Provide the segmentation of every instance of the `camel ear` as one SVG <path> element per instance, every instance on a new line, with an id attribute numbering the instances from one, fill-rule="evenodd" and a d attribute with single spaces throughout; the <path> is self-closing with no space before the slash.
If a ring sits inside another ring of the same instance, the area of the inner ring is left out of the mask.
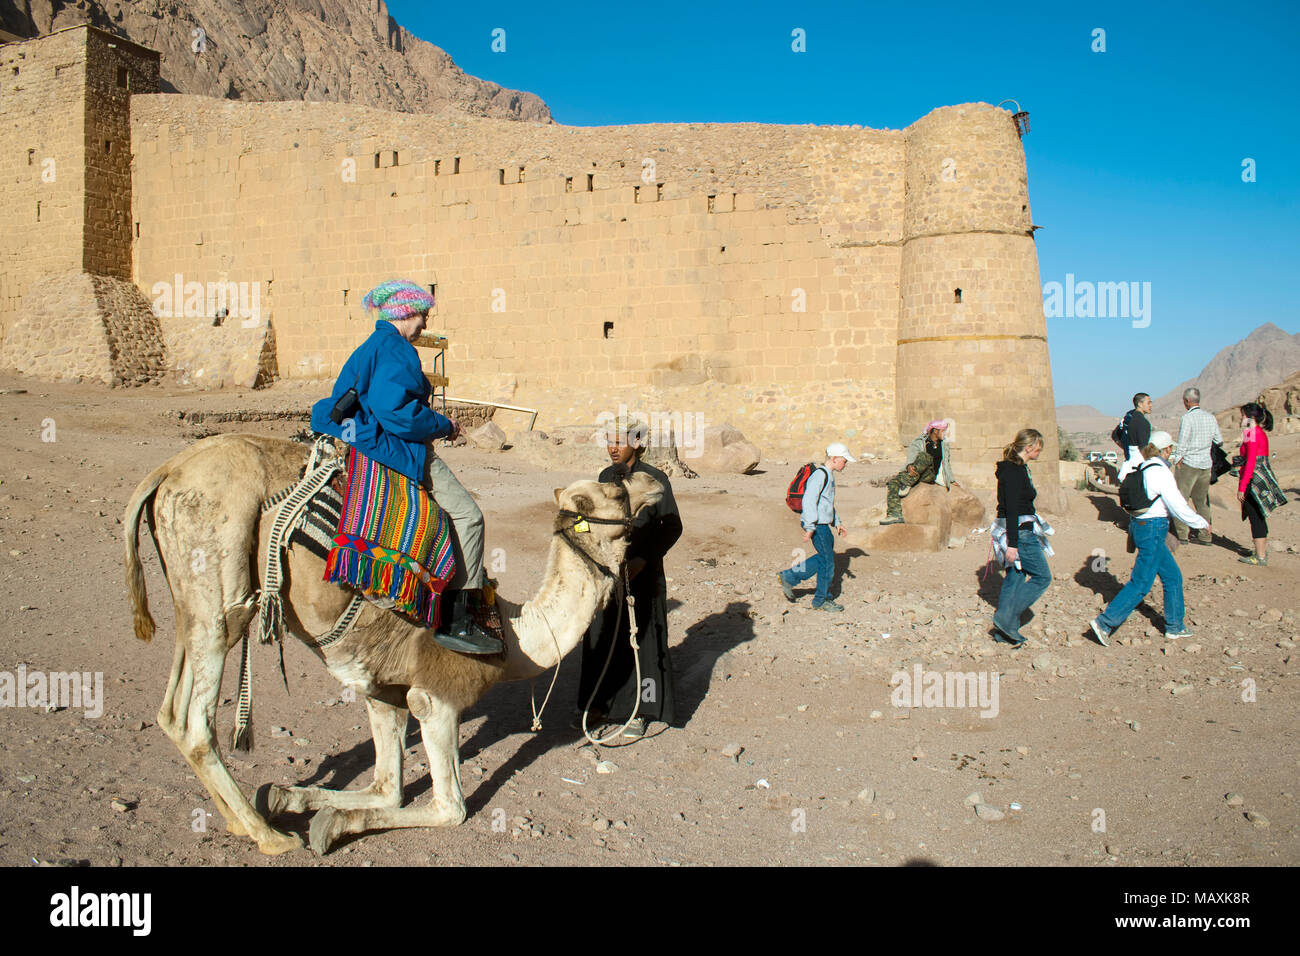
<path id="1" fill-rule="evenodd" d="M 560 488 L 555 488 L 554 491 L 555 500 L 557 505 L 561 504 L 560 497 L 564 489 Z"/>

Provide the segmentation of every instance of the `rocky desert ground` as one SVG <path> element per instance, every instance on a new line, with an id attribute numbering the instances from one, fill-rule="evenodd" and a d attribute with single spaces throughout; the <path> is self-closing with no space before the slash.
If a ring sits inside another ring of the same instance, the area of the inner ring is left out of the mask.
<path id="1" fill-rule="evenodd" d="M 1180 549 L 1192 638 L 1172 643 L 1161 636 L 1160 585 L 1105 649 L 1086 637 L 1088 619 L 1126 582 L 1131 566 L 1115 498 L 1071 489 L 1066 513 L 1054 516 L 1053 584 L 1025 630 L 1031 642 L 1017 652 L 992 642 L 987 629 L 1001 574 L 983 574 L 989 535 L 976 533 L 938 554 L 874 554 L 856 546 L 854 533 L 836 542 L 842 615 L 810 610 L 810 589 L 788 605 L 772 578 L 802 540 L 781 498 L 797 461 L 764 461 L 756 475 L 674 480 L 686 532 L 668 558 L 670 616 L 682 725 L 597 754 L 569 726 L 576 695 L 577 656 L 565 660 L 540 733 L 529 732 L 529 686 L 498 686 L 462 718 L 461 741 L 469 820 L 453 830 L 371 833 L 318 858 L 306 849 L 267 859 L 245 838 L 228 835 L 203 788 L 154 721 L 171 662 L 172 607 L 151 543 L 141 544 L 159 637 L 146 646 L 133 638 L 123 582 L 121 515 L 139 478 L 197 438 L 217 430 L 289 435 L 303 423 L 274 415 L 305 409 L 324 387 L 290 382 L 263 392 L 201 396 L 174 387 L 121 391 L 0 376 L 0 427 L 7 451 L 0 468 L 0 674 L 102 673 L 102 715 L 81 708 L 5 707 L 0 719 L 0 864 L 343 866 L 462 864 L 494 865 L 939 864 L 1118 866 L 1293 865 L 1299 861 L 1296 600 L 1300 568 L 1300 500 L 1275 513 L 1269 567 L 1239 565 L 1248 534 L 1220 484 L 1213 546 Z M 280 684 L 273 648 L 255 647 L 257 750 L 226 759 L 249 794 L 262 782 L 365 786 L 374 754 L 362 703 L 341 699 L 340 687 L 302 646 L 285 647 L 289 692 Z M 507 451 L 450 448 L 444 455 L 483 507 L 503 594 L 529 597 L 540 579 L 555 488 L 600 470 L 600 456 L 572 448 L 547 458 L 522 441 Z M 936 706 L 925 696 L 899 707 L 900 678 L 969 673 L 998 693 L 975 706 Z M 897 461 L 850 465 L 839 480 L 840 513 L 853 517 L 884 500 L 871 480 L 898 468 Z M 405 766 L 408 802 L 427 799 L 428 781 L 417 724 L 410 722 Z M 1287 490 L 1299 492 L 1300 437 L 1279 436 L 1273 455 Z M 223 747 L 231 726 L 238 654 L 229 656 L 219 718 Z M 261 420 L 220 423 L 181 415 L 197 409 L 254 412 Z M 514 439 L 522 423 L 496 419 Z M 956 448 L 958 480 L 970 473 Z"/>

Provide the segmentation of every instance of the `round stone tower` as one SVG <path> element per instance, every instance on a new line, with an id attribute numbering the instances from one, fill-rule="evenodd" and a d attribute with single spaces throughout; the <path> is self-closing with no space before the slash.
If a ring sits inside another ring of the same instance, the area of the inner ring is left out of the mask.
<path id="1" fill-rule="evenodd" d="M 1059 502 L 1058 446 L 1051 374 L 1038 266 L 1029 207 L 1024 153 L 1010 112 L 984 104 L 967 104 L 934 110 L 906 130 L 905 201 L 900 292 L 896 397 L 900 440 L 911 441 L 931 419 L 950 418 L 954 468 L 958 480 L 985 487 L 993 483 L 993 466 L 1017 431 L 1028 426 L 1042 432 L 1046 443 L 1034 475 L 1040 509 L 1055 510 Z"/>

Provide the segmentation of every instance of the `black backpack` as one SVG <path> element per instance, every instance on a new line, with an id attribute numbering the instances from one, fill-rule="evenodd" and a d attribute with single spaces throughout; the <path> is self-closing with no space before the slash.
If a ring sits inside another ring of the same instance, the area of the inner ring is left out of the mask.
<path id="1" fill-rule="evenodd" d="M 1128 428 L 1133 412 L 1131 409 L 1125 415 L 1120 423 L 1115 427 L 1110 436 L 1114 442 L 1127 452 L 1128 444 Z"/>
<path id="2" fill-rule="evenodd" d="M 1149 467 L 1157 465 L 1154 459 L 1142 463 L 1131 471 L 1120 484 L 1119 493 L 1120 504 L 1129 515 L 1137 517 L 1142 515 L 1151 507 L 1155 500 L 1147 494 L 1142 473 Z"/>

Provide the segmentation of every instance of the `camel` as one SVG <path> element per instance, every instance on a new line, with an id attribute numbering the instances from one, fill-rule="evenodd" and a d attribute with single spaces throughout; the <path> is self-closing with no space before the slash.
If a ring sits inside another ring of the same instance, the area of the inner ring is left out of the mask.
<path id="1" fill-rule="evenodd" d="M 226 655 L 243 637 L 254 616 L 270 514 L 261 513 L 262 503 L 298 479 L 310 449 L 286 439 L 240 434 L 205 438 L 158 467 L 136 487 L 124 515 L 126 577 L 136 637 L 149 642 L 154 632 L 137 545 L 140 517 L 146 515 L 174 601 L 177 635 L 170 676 L 157 719 L 207 789 L 232 834 L 250 836 L 263 854 L 278 854 L 303 846 L 300 836 L 274 829 L 268 821 L 283 813 L 315 811 L 308 833 L 311 849 L 322 855 L 346 835 L 391 828 L 455 826 L 467 817 L 459 770 L 459 715 L 497 682 L 531 678 L 554 666 L 579 643 L 593 618 L 609 601 L 628 543 L 628 517 L 663 497 L 660 484 L 636 473 L 624 485 L 581 480 L 554 494 L 559 508 L 543 581 L 534 598 L 521 605 L 499 598 L 506 650 L 492 657 L 469 657 L 441 648 L 419 627 L 367 602 L 349 635 L 321 650 L 310 639 L 330 629 L 353 595 L 351 591 L 323 581 L 324 561 L 300 548 L 290 550 L 284 562 L 283 605 L 286 632 L 308 644 L 336 678 L 365 697 L 375 748 L 374 780 L 362 790 L 336 791 L 320 787 L 263 785 L 253 807 L 222 761 L 214 723 Z M 408 711 L 418 719 L 428 759 L 433 794 L 426 806 L 403 808 L 403 740 Z M 574 512 L 598 520 L 578 525 Z"/>

